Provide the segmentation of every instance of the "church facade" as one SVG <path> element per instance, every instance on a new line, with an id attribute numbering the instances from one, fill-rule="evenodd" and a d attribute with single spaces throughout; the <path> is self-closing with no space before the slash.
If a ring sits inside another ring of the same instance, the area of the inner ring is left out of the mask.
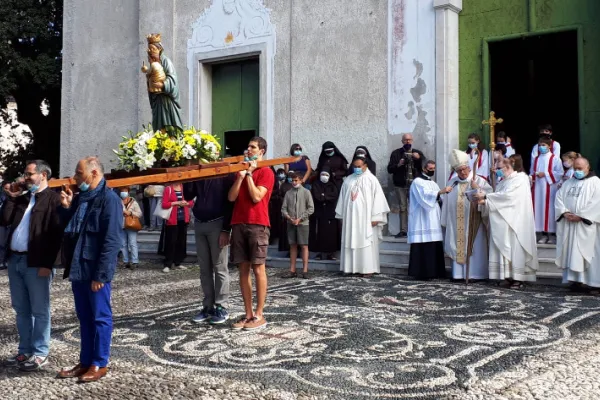
<path id="1" fill-rule="evenodd" d="M 61 176 L 70 174 L 78 157 L 94 154 L 111 161 L 113 149 L 128 130 L 137 131 L 151 119 L 145 80 L 139 69 L 146 58 L 146 34 L 160 31 L 166 55 L 173 61 L 178 74 L 184 123 L 214 132 L 234 154 L 254 133 L 265 137 L 269 144 L 268 157 L 286 156 L 292 143 L 301 143 L 306 154 L 316 161 L 324 141 L 333 141 L 349 158 L 358 144 L 367 146 L 378 165 L 378 176 L 385 186 L 388 182 L 386 167 L 391 152 L 401 145 L 402 133 L 413 133 L 414 146 L 438 162 L 437 182 L 444 184 L 449 172 L 448 157 L 452 149 L 465 144 L 467 134 L 479 131 L 487 142 L 488 131 L 481 123 L 491 109 L 506 120 L 506 129 L 521 152 L 537 135 L 532 126 L 561 113 L 519 113 L 510 98 L 545 99 L 548 95 L 535 84 L 539 81 L 547 85 L 553 69 L 534 69 L 544 64 L 543 52 L 533 61 L 527 59 L 527 50 L 542 46 L 529 41 L 526 48 L 509 41 L 518 38 L 553 37 L 543 44 L 547 50 L 557 43 L 569 42 L 565 57 L 571 60 L 558 71 L 569 78 L 576 64 L 574 98 L 572 79 L 560 88 L 571 91 L 566 94 L 556 93 L 556 104 L 576 102 L 577 107 L 564 107 L 562 114 L 568 115 L 557 126 L 558 138 L 577 136 L 582 147 L 599 150 L 600 100 L 597 75 L 591 74 L 600 64 L 598 48 L 598 28 L 590 24 L 599 7 L 594 0 L 370 0 L 327 1 L 291 0 L 108 0 L 100 2 L 64 1 L 63 101 L 61 144 Z M 519 71 L 507 69 L 512 54 L 518 54 Z M 506 84 L 517 72 L 525 75 L 518 83 Z M 528 97 L 507 90 L 525 90 L 519 84 L 529 88 Z M 544 109 L 550 102 L 545 101 L 535 109 Z M 557 60 L 550 55 L 547 64 Z"/>

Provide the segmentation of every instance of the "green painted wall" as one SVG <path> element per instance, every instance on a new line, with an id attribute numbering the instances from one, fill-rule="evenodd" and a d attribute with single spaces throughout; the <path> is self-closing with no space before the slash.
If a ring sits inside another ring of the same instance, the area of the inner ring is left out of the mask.
<path id="1" fill-rule="evenodd" d="M 536 32 L 570 26 L 581 26 L 583 30 L 583 53 L 580 57 L 583 61 L 583 76 L 584 90 L 582 94 L 584 118 L 582 128 L 581 145 L 585 155 L 593 159 L 595 168 L 600 158 L 600 25 L 600 0 L 463 0 L 463 9 L 459 18 L 459 39 L 460 53 L 459 58 L 460 132 L 461 146 L 466 148 L 466 138 L 470 132 L 483 132 L 481 124 L 484 115 L 483 104 L 483 39 L 532 32 Z"/>
<path id="2" fill-rule="evenodd" d="M 258 135 L 259 129 L 259 60 L 246 60 L 244 61 L 212 65 L 212 133 L 218 137 L 224 149 L 224 131 L 255 130 Z"/>

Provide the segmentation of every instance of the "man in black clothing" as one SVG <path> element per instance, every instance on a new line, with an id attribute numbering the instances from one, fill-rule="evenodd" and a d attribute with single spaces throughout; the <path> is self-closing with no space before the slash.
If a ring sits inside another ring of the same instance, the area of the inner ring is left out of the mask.
<path id="1" fill-rule="evenodd" d="M 400 231 L 395 238 L 407 237 L 408 221 L 409 189 L 413 179 L 419 175 L 422 170 L 422 162 L 426 159 L 423 153 L 419 150 L 412 148 L 413 139 L 412 135 L 407 133 L 402 136 L 403 147 L 399 148 L 392 152 L 387 169 L 389 174 L 393 175 L 393 181 L 398 199 L 400 204 Z"/>
<path id="2" fill-rule="evenodd" d="M 229 317 L 226 307 L 229 297 L 229 276 L 227 255 L 230 239 L 233 204 L 228 201 L 228 193 L 236 177 L 232 175 L 224 177 L 202 180 L 184 184 L 184 200 L 189 201 L 196 199 L 193 208 L 196 247 L 200 273 L 201 284 L 204 294 L 203 307 L 200 313 L 193 318 L 193 322 L 199 323 L 207 321 L 212 324 L 221 324 L 226 322 Z"/>

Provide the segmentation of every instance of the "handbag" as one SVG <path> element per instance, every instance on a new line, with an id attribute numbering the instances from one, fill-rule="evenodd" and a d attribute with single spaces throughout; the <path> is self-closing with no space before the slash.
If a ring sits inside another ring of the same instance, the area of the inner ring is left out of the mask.
<path id="1" fill-rule="evenodd" d="M 142 228 L 141 222 L 139 218 L 133 215 L 126 215 L 124 221 L 124 229 L 129 230 L 136 231 L 140 231 Z M 132 199 L 130 202 L 128 207 L 125 207 L 127 211 L 131 205 L 132 205 L 134 200 Z"/>
<path id="2" fill-rule="evenodd" d="M 159 199 L 158 203 L 153 213 L 154 216 L 162 218 L 164 220 L 168 220 L 170 217 L 173 207 L 167 208 L 169 209 L 164 209 L 162 206 L 162 201 L 163 200 Z"/>

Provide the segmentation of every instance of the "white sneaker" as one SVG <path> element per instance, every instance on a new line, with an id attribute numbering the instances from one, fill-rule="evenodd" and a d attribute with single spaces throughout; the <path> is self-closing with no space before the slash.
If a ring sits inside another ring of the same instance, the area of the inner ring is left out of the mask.
<path id="1" fill-rule="evenodd" d="M 170 268 L 168 267 L 164 267 L 166 268 L 163 268 L 162 272 L 166 273 L 170 272 Z"/>
<path id="2" fill-rule="evenodd" d="M 183 265 L 180 265 L 176 267 L 180 270 L 185 270 L 189 269 L 187 267 Z"/>

